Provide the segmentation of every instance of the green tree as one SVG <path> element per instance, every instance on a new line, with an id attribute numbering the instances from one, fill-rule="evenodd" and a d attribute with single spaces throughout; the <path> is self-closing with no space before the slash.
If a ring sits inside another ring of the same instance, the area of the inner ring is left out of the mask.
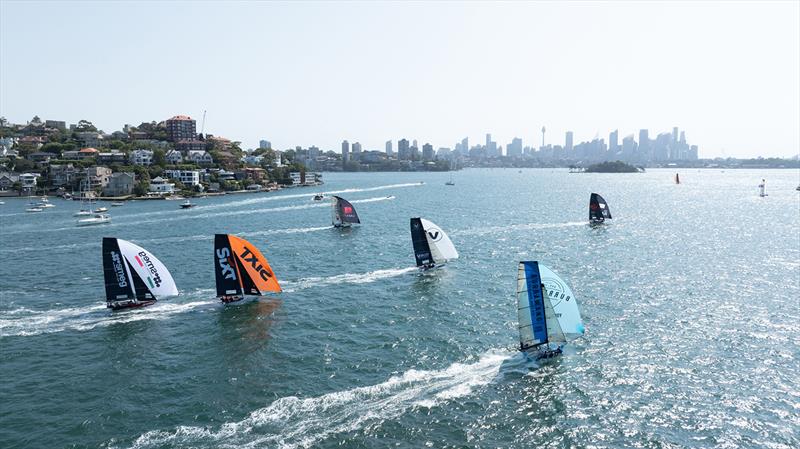
<path id="1" fill-rule="evenodd" d="M 81 120 L 80 120 L 76 126 L 75 130 L 79 132 L 88 131 L 96 132 L 97 128 L 90 121 L 83 119 Z"/>
<path id="2" fill-rule="evenodd" d="M 157 149 L 153 150 L 153 163 L 158 166 L 162 168 L 166 166 L 167 161 L 166 160 L 165 154 L 166 154 L 164 150 L 160 149 Z"/>

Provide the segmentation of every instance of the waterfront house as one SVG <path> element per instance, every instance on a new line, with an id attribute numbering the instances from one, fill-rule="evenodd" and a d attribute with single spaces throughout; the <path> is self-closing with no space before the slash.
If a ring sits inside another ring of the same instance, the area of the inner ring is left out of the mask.
<path id="1" fill-rule="evenodd" d="M 138 149 L 130 152 L 129 160 L 132 165 L 144 166 L 148 166 L 152 165 L 153 151 L 144 149 Z"/>
<path id="2" fill-rule="evenodd" d="M 132 194 L 135 183 L 135 173 L 118 172 L 111 175 L 107 184 L 103 190 L 104 196 L 123 196 Z"/>
<path id="3" fill-rule="evenodd" d="M 79 172 L 71 163 L 68 164 L 50 165 L 49 170 L 49 177 L 51 182 L 54 187 L 71 186 L 76 178 Z"/>
<path id="4" fill-rule="evenodd" d="M 13 187 L 14 183 L 19 182 L 19 175 L 15 173 L 11 172 L 0 172 L 0 190 L 4 191 L 9 190 Z"/>
<path id="5" fill-rule="evenodd" d="M 175 142 L 175 148 L 179 151 L 183 152 L 198 151 L 205 151 L 206 143 L 203 141 L 195 139 L 183 139 Z"/>
<path id="6" fill-rule="evenodd" d="M 175 184 L 167 182 L 168 181 L 161 177 L 157 177 L 150 182 L 149 189 L 149 193 L 156 195 L 170 195 L 175 193 Z"/>
<path id="7" fill-rule="evenodd" d="M 181 152 L 174 150 L 170 150 L 166 153 L 165 158 L 168 164 L 175 165 L 179 164 L 183 162 L 183 157 L 181 153 Z"/>
<path id="8" fill-rule="evenodd" d="M 195 186 L 200 184 L 200 172 L 196 170 L 175 170 L 169 169 L 164 171 L 165 175 L 170 179 L 177 180 L 187 186 Z"/>
<path id="9" fill-rule="evenodd" d="M 208 152 L 204 151 L 189 151 L 187 155 L 187 160 L 199 165 L 210 165 L 214 163 L 212 156 Z"/>
<path id="10" fill-rule="evenodd" d="M 95 166 L 86 169 L 86 177 L 89 182 L 89 187 L 93 190 L 97 188 L 105 188 L 109 181 L 112 171 L 110 168 L 99 166 Z"/>
<path id="11" fill-rule="evenodd" d="M 97 153 L 96 159 L 97 163 L 102 164 L 111 164 L 115 163 L 124 164 L 127 162 L 127 158 L 126 154 L 120 151 L 116 150 L 112 150 L 111 152 L 101 152 Z"/>
<path id="12" fill-rule="evenodd" d="M 37 184 L 37 179 L 41 176 L 38 174 L 27 173 L 23 173 L 19 175 L 19 181 L 21 185 L 21 190 L 23 194 L 34 194 Z"/>

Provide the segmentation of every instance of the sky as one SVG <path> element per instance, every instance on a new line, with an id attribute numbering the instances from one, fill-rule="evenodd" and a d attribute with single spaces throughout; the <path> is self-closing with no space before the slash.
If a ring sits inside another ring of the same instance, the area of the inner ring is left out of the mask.
<path id="1" fill-rule="evenodd" d="M 564 144 L 565 131 L 573 130 L 576 142 L 604 137 L 617 128 L 621 137 L 649 128 L 651 137 L 678 126 L 703 157 L 797 156 L 800 151 L 800 1 L 764 2 L 437 2 L 94 2 L 0 0 L 0 114 L 13 123 L 26 123 L 34 116 L 73 123 L 86 118 L 107 132 L 184 113 L 198 120 L 198 132 L 206 110 L 205 132 L 241 141 L 244 148 L 257 147 L 260 139 L 268 139 L 276 149 L 313 146 L 339 151 L 342 140 L 360 141 L 365 149 L 383 150 L 385 141 L 403 138 L 451 148 L 465 136 L 472 144 L 484 142 L 486 133 L 504 147 L 516 136 L 526 145 L 541 145 L 543 125 L 546 143 Z"/>

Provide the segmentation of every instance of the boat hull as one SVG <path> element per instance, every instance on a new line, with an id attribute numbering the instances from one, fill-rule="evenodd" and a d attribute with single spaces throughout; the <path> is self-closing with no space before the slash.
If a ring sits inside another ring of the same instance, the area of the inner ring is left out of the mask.
<path id="1" fill-rule="evenodd" d="M 113 309 L 111 311 L 116 311 L 132 309 L 136 309 L 152 305 L 157 301 L 155 300 L 151 300 L 149 301 L 139 301 L 123 303 L 107 303 L 107 308 Z"/>

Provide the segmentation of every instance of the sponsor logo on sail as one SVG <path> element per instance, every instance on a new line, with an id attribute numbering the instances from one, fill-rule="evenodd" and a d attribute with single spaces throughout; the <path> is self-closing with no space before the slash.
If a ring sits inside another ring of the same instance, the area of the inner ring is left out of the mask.
<path id="1" fill-rule="evenodd" d="M 566 288 L 563 283 L 556 279 L 552 278 L 543 278 L 542 281 L 548 294 L 548 297 L 552 300 L 559 300 L 570 301 L 571 297 L 566 294 Z M 555 306 L 558 303 L 554 303 Z"/>
<path id="2" fill-rule="evenodd" d="M 254 270 L 259 273 L 259 275 L 264 281 L 268 281 L 272 276 L 266 268 L 259 264 L 256 256 L 250 249 L 245 246 L 244 251 L 241 255 L 243 261 L 249 263 Z"/>
<path id="3" fill-rule="evenodd" d="M 124 288 L 128 286 L 123 264 L 122 263 L 121 256 L 115 251 L 111 251 L 111 256 L 112 264 L 117 278 L 119 288 Z"/>
<path id="4" fill-rule="evenodd" d="M 236 273 L 229 262 L 229 257 L 231 254 L 229 247 L 224 247 L 216 250 L 216 254 L 218 259 L 218 264 L 222 271 L 221 272 L 222 276 L 226 279 L 232 280 L 236 280 Z"/>
<path id="5" fill-rule="evenodd" d="M 151 284 L 151 288 L 155 283 L 155 287 L 159 287 L 162 281 L 158 272 L 158 271 L 149 257 L 146 252 L 140 251 L 138 254 L 137 261 L 141 266 L 146 267 L 148 271 L 152 274 L 152 278 L 148 278 Z M 141 257 L 141 260 L 138 258 Z M 142 262 L 143 259 L 144 265 Z"/>
<path id="6" fill-rule="evenodd" d="M 442 239 L 442 232 L 439 230 L 435 228 L 431 228 L 431 229 L 427 231 L 428 236 L 430 237 L 432 241 L 437 242 Z"/>

